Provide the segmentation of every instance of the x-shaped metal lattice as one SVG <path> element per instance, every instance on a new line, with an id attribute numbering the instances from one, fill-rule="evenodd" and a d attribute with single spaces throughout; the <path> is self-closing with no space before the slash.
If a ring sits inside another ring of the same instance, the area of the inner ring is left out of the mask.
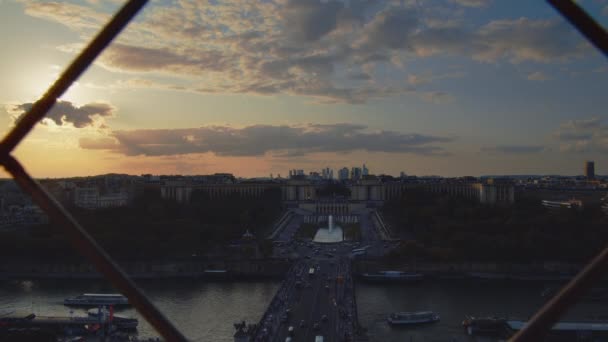
<path id="1" fill-rule="evenodd" d="M 0 143 L 0 163 L 11 174 L 22 189 L 30 194 L 34 202 L 42 208 L 54 222 L 60 224 L 73 246 L 94 265 L 101 274 L 105 276 L 116 289 L 123 293 L 146 320 L 168 341 L 186 341 L 184 335 L 165 317 L 103 249 L 67 211 L 43 188 L 30 176 L 18 160 L 10 154 L 40 120 L 42 120 L 58 99 L 94 61 L 97 57 L 126 26 L 147 2 L 147 0 L 130 0 L 121 9 L 70 65 L 59 78 L 19 121 Z M 529 324 L 512 338 L 512 341 L 540 341 L 544 335 L 564 312 L 596 281 L 602 276 L 608 265 L 608 246 L 595 258 L 552 299 L 534 315 Z M 608 56 L 608 34 L 590 17 L 571 0 L 547 0 L 560 12 L 584 35 L 599 49 Z"/>

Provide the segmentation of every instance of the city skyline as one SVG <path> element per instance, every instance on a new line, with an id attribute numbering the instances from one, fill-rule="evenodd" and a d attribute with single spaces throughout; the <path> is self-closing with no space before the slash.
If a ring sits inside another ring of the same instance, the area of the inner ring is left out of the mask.
<path id="1" fill-rule="evenodd" d="M 36 177 L 63 177 L 109 173 L 198 174 L 229 172 L 245 177 L 284 173 L 291 166 L 324 165 L 336 170 L 364 159 L 375 168 L 373 173 L 454 176 L 498 174 L 548 174 L 581 175 L 584 160 L 596 160 L 596 173 L 605 174 L 607 142 L 605 108 L 608 64 L 593 48 L 546 3 L 447 0 L 425 2 L 424 6 L 414 1 L 365 3 L 361 1 L 300 1 L 247 3 L 153 2 L 70 91 L 16 152 Z M 0 26 L 6 34 L 0 38 L 6 53 L 1 70 L 5 78 L 0 84 L 3 133 L 13 125 L 118 6 L 114 1 L 46 3 L 27 1 L 0 2 Z M 605 26 L 608 22 L 608 1 L 579 2 Z"/>

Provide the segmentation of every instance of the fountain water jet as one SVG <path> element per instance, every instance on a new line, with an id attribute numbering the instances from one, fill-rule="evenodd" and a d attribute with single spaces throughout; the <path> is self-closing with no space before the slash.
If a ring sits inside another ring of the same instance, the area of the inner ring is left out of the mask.
<path id="1" fill-rule="evenodd" d="M 313 241 L 317 242 L 326 243 L 330 243 L 339 242 L 343 241 L 343 232 L 340 226 L 334 226 L 333 220 L 333 216 L 329 214 L 328 221 L 328 228 L 319 228 L 316 233 Z"/>

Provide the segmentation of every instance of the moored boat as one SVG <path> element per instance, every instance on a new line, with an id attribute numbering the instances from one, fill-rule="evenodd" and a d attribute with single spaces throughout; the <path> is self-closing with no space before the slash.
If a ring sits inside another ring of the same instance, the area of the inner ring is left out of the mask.
<path id="1" fill-rule="evenodd" d="M 440 316 L 436 313 L 431 311 L 423 311 L 419 312 L 398 312 L 390 314 L 387 320 L 389 324 L 396 325 L 414 325 L 419 324 L 432 323 L 436 322 L 440 320 Z"/>
<path id="2" fill-rule="evenodd" d="M 130 318 L 119 316 L 114 315 L 112 309 L 108 310 L 104 307 L 102 307 L 95 309 L 90 309 L 87 313 L 89 317 L 93 317 L 105 321 L 106 319 L 111 321 L 112 325 L 116 326 L 117 329 L 122 330 L 135 330 L 138 325 L 138 320 L 135 318 Z"/>
<path id="3" fill-rule="evenodd" d="M 506 320 L 501 318 L 493 317 L 475 317 L 467 316 L 462 323 L 463 328 L 465 329 L 468 335 L 487 335 L 496 336 L 504 334 L 506 328 L 505 324 Z"/>
<path id="4" fill-rule="evenodd" d="M 124 296 L 120 294 L 84 294 L 73 297 L 64 299 L 64 305 L 77 306 L 107 306 L 111 305 L 116 306 L 125 305 L 129 305 L 128 299 Z"/>

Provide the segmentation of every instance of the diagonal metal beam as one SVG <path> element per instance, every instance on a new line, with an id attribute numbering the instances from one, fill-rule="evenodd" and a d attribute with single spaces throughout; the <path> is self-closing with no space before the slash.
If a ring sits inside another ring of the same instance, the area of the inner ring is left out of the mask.
<path id="1" fill-rule="evenodd" d="M 113 286 L 127 297 L 132 304 L 167 341 L 186 341 L 186 339 L 129 278 L 126 274 L 60 204 L 55 200 L 31 177 L 17 160 L 10 154 L 17 145 L 48 112 L 59 98 L 93 62 L 96 58 L 127 25 L 147 2 L 147 0 L 129 0 L 101 31 L 76 58 L 48 90 L 16 124 L 16 125 L 0 143 L 0 162 L 24 191 L 30 194 L 34 202 L 42 208 L 54 222 L 60 224 L 74 248 L 93 263 L 97 269 Z"/>
<path id="2" fill-rule="evenodd" d="M 31 195 L 33 201 L 47 213 L 52 221 L 60 225 L 74 248 L 94 264 L 97 269 L 113 286 L 127 297 L 131 303 L 150 324 L 154 326 L 161 335 L 168 341 L 186 341 L 186 339 L 154 305 L 100 246 L 69 213 L 30 176 L 19 162 L 12 155 L 6 155 L 0 162 L 11 175 L 23 190 Z"/>
<path id="3" fill-rule="evenodd" d="M 542 341 L 545 335 L 562 315 L 573 305 L 577 302 L 581 295 L 585 293 L 591 286 L 605 275 L 608 268 L 608 247 L 607 247 L 589 263 L 565 286 L 561 289 L 559 293 L 555 296 L 540 309 L 525 326 L 525 327 L 512 337 L 510 341 L 516 342 L 533 341 Z"/>
<path id="4" fill-rule="evenodd" d="M 510 341 L 516 342 L 533 341 L 542 341 L 544 337 L 561 316 L 573 305 L 577 302 L 581 295 L 588 291 L 592 284 L 602 278 L 608 269 L 608 246 L 590 262 L 564 287 L 532 317 L 525 327 L 513 336 Z M 557 10 L 608 58 L 608 33 L 583 10 L 571 0 L 547 0 Z"/>
<path id="5" fill-rule="evenodd" d="M 608 58 L 608 34 L 603 27 L 599 24 L 581 8 L 577 4 L 570 0 L 548 0 L 549 3 L 558 11 L 581 33 L 597 48 Z"/>
<path id="6" fill-rule="evenodd" d="M 93 62 L 98 56 L 125 27 L 130 21 L 147 2 L 149 0 L 129 0 L 120 10 L 77 57 L 47 91 L 16 124 L 16 125 L 0 143 L 0 156 L 10 153 L 19 143 L 46 114 L 50 110 L 57 100 L 79 77 Z"/>

